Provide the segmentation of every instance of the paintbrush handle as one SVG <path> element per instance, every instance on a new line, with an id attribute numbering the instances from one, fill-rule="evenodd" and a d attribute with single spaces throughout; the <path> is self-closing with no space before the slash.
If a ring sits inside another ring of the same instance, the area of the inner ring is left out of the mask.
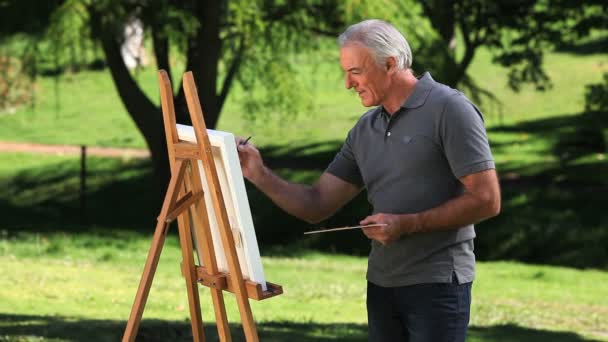
<path id="1" fill-rule="evenodd" d="M 372 227 L 378 227 L 387 226 L 387 224 L 371 224 L 367 225 L 351 226 L 335 228 L 323 229 L 312 231 L 308 231 L 303 234 L 310 234 L 328 232 L 335 231 L 348 230 L 365 228 Z"/>

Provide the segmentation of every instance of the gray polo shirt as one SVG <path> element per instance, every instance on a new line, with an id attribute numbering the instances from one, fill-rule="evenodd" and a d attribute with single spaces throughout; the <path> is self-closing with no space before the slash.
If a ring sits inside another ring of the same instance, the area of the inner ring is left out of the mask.
<path id="1" fill-rule="evenodd" d="M 398 111 L 391 116 L 386 113 L 381 106 L 366 112 L 349 132 L 344 144 L 328 167 L 326 171 L 350 183 L 367 188 L 368 200 L 373 207 L 373 212 L 396 214 L 415 213 L 439 206 L 443 203 L 462 194 L 464 189 L 459 177 L 495 167 L 485 130 L 481 112 L 461 92 L 434 81 L 429 73 L 425 73 L 416 84 L 412 93 Z M 399 240 L 385 246 L 373 240 L 368 262 L 367 280 L 375 284 L 387 287 L 402 286 L 423 283 L 446 283 L 452 281 L 452 275 L 456 274 L 459 283 L 473 282 L 475 271 L 475 257 L 473 252 L 474 226 L 468 225 L 453 230 L 405 235 Z"/>

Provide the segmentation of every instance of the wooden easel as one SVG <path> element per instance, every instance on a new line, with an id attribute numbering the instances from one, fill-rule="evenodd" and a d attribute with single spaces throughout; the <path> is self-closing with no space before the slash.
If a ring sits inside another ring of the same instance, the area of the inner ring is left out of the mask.
<path id="1" fill-rule="evenodd" d="M 171 179 L 167 190 L 139 286 L 122 341 L 134 341 L 136 336 L 150 288 L 170 223 L 177 218 L 182 256 L 181 269 L 186 281 L 187 291 L 193 336 L 195 341 L 205 341 L 205 335 L 203 329 L 197 282 L 210 288 L 214 307 L 218 335 L 221 341 L 232 341 L 222 291 L 228 291 L 235 294 L 244 331 L 247 341 L 258 341 L 257 329 L 253 320 L 249 299 L 261 300 L 282 294 L 282 286 L 266 282 L 267 291 L 263 291 L 261 285 L 243 278 L 227 213 L 221 190 L 203 115 L 192 73 L 184 73 L 183 84 L 190 116 L 197 140 L 197 144 L 179 141 L 177 131 L 172 87 L 168 75 L 163 69 L 158 73 L 162 108 L 171 172 Z M 217 265 L 199 170 L 198 160 L 202 161 L 219 229 L 229 271 L 225 273 L 220 272 Z M 203 246 L 202 257 L 205 266 L 195 265 L 193 251 L 192 230 L 199 246 Z"/>

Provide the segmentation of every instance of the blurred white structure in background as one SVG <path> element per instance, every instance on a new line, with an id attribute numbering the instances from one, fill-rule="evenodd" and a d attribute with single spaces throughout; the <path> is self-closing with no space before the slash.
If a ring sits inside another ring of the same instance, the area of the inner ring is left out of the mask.
<path id="1" fill-rule="evenodd" d="M 144 45 L 144 33 L 143 24 L 141 20 L 135 17 L 131 17 L 125 24 L 124 29 L 124 41 L 121 47 L 121 54 L 126 66 L 130 69 L 142 66 L 147 65 L 148 61 L 146 55 Z"/>

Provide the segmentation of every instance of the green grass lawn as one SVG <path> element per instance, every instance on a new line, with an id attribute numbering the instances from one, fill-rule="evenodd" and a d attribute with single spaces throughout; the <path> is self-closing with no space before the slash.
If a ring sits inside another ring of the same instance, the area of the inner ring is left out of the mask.
<path id="1" fill-rule="evenodd" d="M 151 238 L 156 212 L 152 207 L 149 170 L 138 160 L 89 158 L 90 175 L 86 224 L 81 223 L 78 214 L 78 158 L 14 153 L 4 153 L 0 163 L 0 210 L 6 217 L 0 224 L 0 326 L 0 341 L 26 341 L 115 340 L 120 337 L 132 303 Z M 325 252 L 315 252 L 307 247 L 316 245 L 314 239 L 301 236 L 302 223 L 296 224 L 270 212 L 282 225 L 269 233 L 263 224 L 256 223 L 267 279 L 284 286 L 285 295 L 253 304 L 253 311 L 263 340 L 280 341 L 288 339 L 297 341 L 366 340 L 365 294 L 365 258 Z M 608 307 L 606 282 L 608 273 L 600 270 L 579 270 L 562 267 L 531 265 L 512 262 L 480 262 L 475 285 L 470 341 L 557 341 L 608 340 Z M 179 272 L 180 253 L 174 231 L 168 238 L 144 317 L 142 334 L 152 340 L 188 340 L 190 336 L 184 282 Z M 241 335 L 235 302 L 230 298 L 229 313 L 235 336 Z M 317 172 L 284 172 L 285 177 L 307 182 L 316 176 Z M 203 295 L 203 316 L 206 322 L 213 321 L 209 295 Z M 267 244 L 268 236 L 292 236 L 287 244 Z M 361 235 L 350 232 L 340 237 L 366 243 Z M 487 227 L 478 227 L 478 241 L 486 241 Z M 532 250 L 550 246 L 526 246 L 525 241 L 516 245 L 521 249 Z M 252 197 L 254 219 L 262 210 L 255 210 L 257 199 Z M 507 214 L 508 220 L 518 213 Z"/>
<path id="2" fill-rule="evenodd" d="M 36 340 L 62 341 L 79 340 L 111 341 L 120 337 L 134 297 L 150 240 L 145 234 L 111 230 L 101 230 L 79 234 L 55 233 L 5 237 L 0 241 L 0 262 L 3 276 L 0 280 L 0 338 L 7 341 Z M 608 276 L 605 272 L 503 262 L 480 262 L 474 289 L 470 341 L 581 341 L 587 339 L 608 340 L 608 287 L 598 285 L 608 283 Z M 278 297 L 259 302 L 252 302 L 252 309 L 263 340 L 281 341 L 287 338 L 294 341 L 341 340 L 365 340 L 366 328 L 365 301 L 365 258 L 322 253 L 303 252 L 296 257 L 264 256 L 263 261 L 267 279 L 283 286 L 285 293 Z M 190 333 L 188 323 L 188 303 L 179 267 L 181 257 L 177 239 L 173 233 L 167 240 L 146 308 L 142 330 L 144 334 L 161 334 L 161 340 L 187 339 Z M 201 289 L 202 311 L 205 322 L 212 324 L 214 317 L 208 289 Z M 238 313 L 234 299 L 227 294 L 228 315 L 236 334 L 240 334 Z M 214 328 L 208 324 L 209 334 Z"/>

